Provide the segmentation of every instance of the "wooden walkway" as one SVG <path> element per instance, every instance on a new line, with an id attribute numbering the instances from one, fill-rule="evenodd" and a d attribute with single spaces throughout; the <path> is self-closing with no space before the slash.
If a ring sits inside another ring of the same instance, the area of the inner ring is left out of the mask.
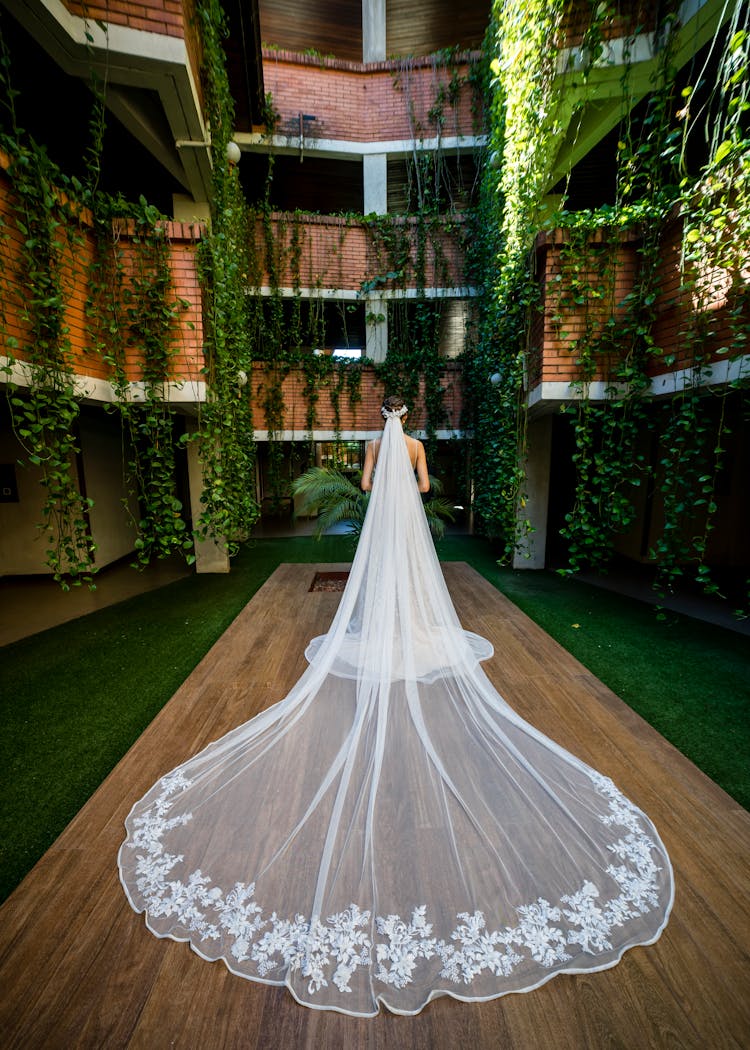
<path id="1" fill-rule="evenodd" d="M 456 562 L 444 569 L 462 623 L 493 641 L 497 655 L 483 666 L 502 694 L 534 725 L 607 775 L 655 821 L 674 863 L 677 891 L 671 922 L 657 945 L 631 950 L 615 969 L 586 976 L 559 976 L 538 990 L 478 1005 L 440 998 L 413 1019 L 386 1013 L 366 1021 L 297 1006 L 286 990 L 252 983 L 230 975 L 221 963 L 207 964 L 182 944 L 154 938 L 126 902 L 117 877 L 116 856 L 129 806 L 161 775 L 209 742 L 281 697 L 304 669 L 303 649 L 310 637 L 326 630 L 340 596 L 308 591 L 314 572 L 337 566 L 283 565 L 273 574 L 4 906 L 0 926 L 0 1047 L 27 1050 L 126 1048 L 130 1050 L 265 1050 L 269 1048 L 428 1050 L 550 1050 L 750 1047 L 750 816 L 470 567 Z"/>

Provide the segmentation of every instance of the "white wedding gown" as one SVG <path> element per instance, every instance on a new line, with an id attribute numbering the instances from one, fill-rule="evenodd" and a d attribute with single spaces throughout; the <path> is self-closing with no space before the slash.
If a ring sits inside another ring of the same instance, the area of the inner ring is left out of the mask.
<path id="1" fill-rule="evenodd" d="M 220 959 L 238 976 L 288 987 L 299 1003 L 365 1017 L 377 1014 L 381 1003 L 395 1013 L 414 1014 L 440 994 L 471 1002 L 534 989 L 558 973 L 592 972 L 613 966 L 628 948 L 655 942 L 666 924 L 674 896 L 670 858 L 651 822 L 612 783 L 524 722 L 498 694 L 478 664 L 493 653 L 488 641 L 462 630 L 446 588 L 429 533 L 398 417 L 390 416 L 385 425 L 369 508 L 347 585 L 329 632 L 308 646 L 309 666 L 285 699 L 212 744 L 164 777 L 132 808 L 118 861 L 127 898 L 155 935 L 188 942 L 206 960 Z"/>

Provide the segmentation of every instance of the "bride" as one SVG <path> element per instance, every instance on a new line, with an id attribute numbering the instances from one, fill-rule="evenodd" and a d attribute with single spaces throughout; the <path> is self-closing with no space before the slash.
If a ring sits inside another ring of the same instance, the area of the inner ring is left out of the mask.
<path id="1" fill-rule="evenodd" d="M 414 1014 L 439 995 L 475 1002 L 534 989 L 559 973 L 591 972 L 614 966 L 628 948 L 655 942 L 666 925 L 674 895 L 669 857 L 652 823 L 611 782 L 523 721 L 496 691 L 478 664 L 494 652 L 488 641 L 461 628 L 442 575 L 418 494 L 430 489 L 423 446 L 403 433 L 404 403 L 393 397 L 383 402 L 384 435 L 367 449 L 361 486 L 372 495 L 345 591 L 328 633 L 312 640 L 305 654 L 310 665 L 285 698 L 164 776 L 133 808 L 119 855 L 120 877 L 129 901 L 155 935 L 186 941 L 206 960 L 220 959 L 238 976 L 287 987 L 300 1003 L 363 1017 L 376 1015 L 381 1003 L 395 1013 Z"/>

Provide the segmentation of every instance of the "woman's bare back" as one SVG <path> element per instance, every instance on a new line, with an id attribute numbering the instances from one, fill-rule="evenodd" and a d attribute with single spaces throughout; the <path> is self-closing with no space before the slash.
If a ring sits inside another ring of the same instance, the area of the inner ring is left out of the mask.
<path id="1" fill-rule="evenodd" d="M 412 467 L 417 473 L 418 490 L 424 494 L 429 491 L 430 485 L 425 452 L 422 442 L 404 434 L 404 438 Z M 381 439 L 374 439 L 367 447 L 361 484 L 361 488 L 365 491 L 370 491 L 372 487 L 372 476 L 377 460 L 380 448 Z"/>

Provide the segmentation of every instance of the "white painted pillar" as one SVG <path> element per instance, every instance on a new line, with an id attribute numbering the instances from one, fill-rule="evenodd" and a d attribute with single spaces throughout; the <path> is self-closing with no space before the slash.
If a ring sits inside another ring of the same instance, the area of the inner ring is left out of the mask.
<path id="1" fill-rule="evenodd" d="M 376 154 L 363 156 L 364 210 L 365 214 L 387 214 L 387 154 Z M 375 297 L 365 299 L 366 321 L 366 342 L 365 353 L 369 359 L 378 362 L 385 360 L 388 344 L 387 301 Z"/>
<path id="2" fill-rule="evenodd" d="M 196 559 L 195 568 L 197 573 L 228 573 L 230 568 L 229 558 L 224 546 L 213 540 L 203 540 L 195 539 L 194 546 Z M 192 441 L 187 444 L 188 479 L 192 519 L 194 526 L 199 519 L 202 509 L 200 498 L 204 489 L 202 463 L 200 459 L 196 442 Z M 194 432 L 196 428 L 195 421 L 189 420 L 187 429 Z"/>
<path id="3" fill-rule="evenodd" d="M 552 435 L 552 415 L 548 414 L 527 423 L 526 486 L 526 505 L 518 508 L 518 519 L 531 521 L 534 531 L 525 537 L 513 558 L 513 569 L 544 569 L 546 544 L 550 478 Z"/>
<path id="4" fill-rule="evenodd" d="M 385 360 L 388 346 L 387 300 L 368 297 L 365 301 L 366 319 L 366 343 L 365 352 L 367 357 L 374 362 L 381 362 Z"/>
<path id="5" fill-rule="evenodd" d="M 362 0 L 362 42 L 363 62 L 372 62 L 386 60 L 386 0 Z"/>
<path id="6" fill-rule="evenodd" d="M 363 179 L 364 201 L 364 213 L 386 214 L 388 209 L 387 202 L 387 157 L 385 153 L 368 155 L 363 155 Z"/>

